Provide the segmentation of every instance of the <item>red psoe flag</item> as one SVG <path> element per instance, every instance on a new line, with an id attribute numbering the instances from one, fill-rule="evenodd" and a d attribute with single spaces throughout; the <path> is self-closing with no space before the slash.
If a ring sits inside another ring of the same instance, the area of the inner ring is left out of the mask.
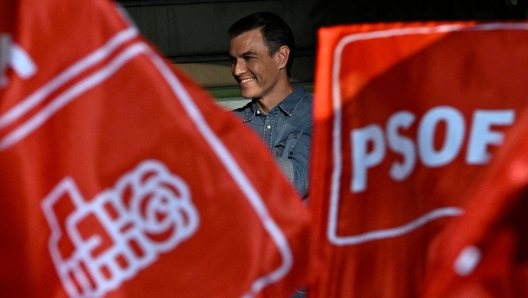
<path id="1" fill-rule="evenodd" d="M 422 293 L 428 248 L 433 238 L 453 219 L 464 213 L 462 205 L 471 189 L 480 182 L 495 152 L 504 141 L 505 131 L 515 123 L 518 111 L 526 107 L 525 89 L 528 40 L 528 24 L 524 23 L 431 22 L 351 25 L 319 29 L 315 85 L 314 130 L 310 207 L 313 211 L 320 254 L 326 258 L 327 264 L 316 284 L 309 291 L 311 297 L 415 297 Z"/>
<path id="2" fill-rule="evenodd" d="M 109 1 L 13 1 L 14 26 L 0 26 L 9 37 L 9 56 L 0 93 L 0 220 L 2 244 L 0 250 L 0 293 L 10 297 L 285 297 L 305 283 L 310 272 L 311 243 L 308 212 L 257 137 L 234 116 L 217 106 L 205 91 L 165 61 L 125 18 L 122 12 Z"/>

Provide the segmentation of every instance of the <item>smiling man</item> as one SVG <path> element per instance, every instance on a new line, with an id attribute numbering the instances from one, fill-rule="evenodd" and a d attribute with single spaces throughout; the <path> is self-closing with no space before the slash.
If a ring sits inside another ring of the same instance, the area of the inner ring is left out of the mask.
<path id="1" fill-rule="evenodd" d="M 228 30 L 230 41 L 229 55 L 232 62 L 232 73 L 240 87 L 242 97 L 253 100 L 243 107 L 233 111 L 261 137 L 280 167 L 304 199 L 308 196 L 309 157 L 311 142 L 313 96 L 305 91 L 302 86 L 294 88 L 290 81 L 291 68 L 293 63 L 294 41 L 291 29 L 278 15 L 267 12 L 258 12 L 245 17 L 234 23 Z"/>

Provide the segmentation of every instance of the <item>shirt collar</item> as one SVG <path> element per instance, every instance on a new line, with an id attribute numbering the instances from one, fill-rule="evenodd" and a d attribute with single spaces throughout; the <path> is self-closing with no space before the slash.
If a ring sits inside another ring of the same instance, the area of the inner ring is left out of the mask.
<path id="1" fill-rule="evenodd" d="M 298 86 L 294 88 L 293 93 L 291 93 L 275 107 L 271 109 L 279 108 L 282 112 L 291 117 L 292 114 L 300 103 L 303 96 L 302 96 L 305 92 L 304 86 Z M 256 104 L 253 100 L 250 105 L 250 109 L 247 109 L 245 116 L 243 121 L 246 122 L 250 121 L 255 116 L 258 109 Z"/>
<path id="2" fill-rule="evenodd" d="M 305 92 L 304 87 L 302 86 L 297 86 L 287 97 L 278 104 L 278 106 L 283 112 L 289 116 L 293 115 L 292 114 L 300 103 L 303 96 L 302 96 Z"/>

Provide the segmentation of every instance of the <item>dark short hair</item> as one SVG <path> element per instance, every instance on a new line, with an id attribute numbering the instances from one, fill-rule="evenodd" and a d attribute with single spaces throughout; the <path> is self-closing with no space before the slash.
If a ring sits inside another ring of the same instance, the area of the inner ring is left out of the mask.
<path id="1" fill-rule="evenodd" d="M 280 16 L 270 12 L 257 12 L 242 18 L 233 24 L 228 31 L 228 36 L 230 40 L 248 31 L 255 29 L 260 28 L 262 34 L 265 42 L 269 49 L 270 56 L 274 54 L 278 51 L 280 47 L 284 45 L 288 46 L 290 50 L 290 54 L 286 65 L 287 75 L 290 76 L 293 62 L 293 58 L 295 47 L 294 37 L 290 27 L 288 25 Z"/>

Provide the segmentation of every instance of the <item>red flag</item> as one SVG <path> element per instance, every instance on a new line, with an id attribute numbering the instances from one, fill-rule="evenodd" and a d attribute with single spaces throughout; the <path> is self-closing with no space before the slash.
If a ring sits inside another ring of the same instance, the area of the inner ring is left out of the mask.
<path id="1" fill-rule="evenodd" d="M 259 139 L 232 115 L 215 104 L 205 91 L 167 63 L 110 1 L 22 1 L 16 2 L 14 31 L 8 32 L 11 37 L 9 61 L 0 99 L 0 154 L 1 238 L 0 261 L 2 265 L 0 292 L 8 297 L 221 297 L 286 296 L 305 283 L 310 273 L 310 243 L 309 216 L 300 199 L 276 166 Z"/>
<path id="2" fill-rule="evenodd" d="M 349 25 L 324 28 L 319 31 L 315 91 L 313 151 L 311 185 L 311 203 L 320 246 L 319 252 L 329 260 L 317 284 L 309 291 L 314 297 L 416 297 L 423 287 L 427 249 L 431 241 L 451 219 L 464 213 L 461 207 L 471 186 L 478 183 L 496 149 L 502 144 L 505 130 L 515 123 L 517 111 L 525 107 L 525 71 L 528 61 L 525 51 L 528 46 L 528 23 L 477 23 L 473 22 L 441 23 L 430 23 Z"/>
<path id="3" fill-rule="evenodd" d="M 427 273 L 425 297 L 528 297 L 527 281 L 528 277 L 527 217 L 528 207 L 527 191 L 528 187 L 528 140 L 526 136 L 526 128 L 528 124 L 528 109 L 508 133 L 507 140 L 498 152 L 484 179 L 464 204 L 465 214 L 450 223 L 434 241 L 430 249 L 429 261 Z"/>

